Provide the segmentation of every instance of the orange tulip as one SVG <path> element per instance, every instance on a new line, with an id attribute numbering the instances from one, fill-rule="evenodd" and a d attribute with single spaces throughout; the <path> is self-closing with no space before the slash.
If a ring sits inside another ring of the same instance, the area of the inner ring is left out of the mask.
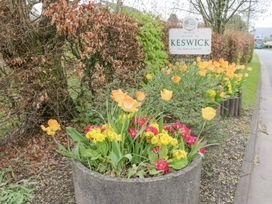
<path id="1" fill-rule="evenodd" d="M 174 83 L 178 84 L 181 80 L 181 77 L 177 76 L 179 75 L 174 75 L 171 79 Z"/>
<path id="2" fill-rule="evenodd" d="M 123 93 L 121 89 L 117 89 L 119 90 L 112 90 L 112 95 L 111 96 L 112 100 L 118 103 L 122 100 L 123 100 L 123 99 L 125 95 L 125 93 Z"/>
<path id="3" fill-rule="evenodd" d="M 145 97 L 146 97 L 146 94 L 145 93 L 141 91 L 137 91 L 136 94 L 135 94 L 138 101 L 144 101 Z"/>
<path id="4" fill-rule="evenodd" d="M 140 103 L 129 96 L 127 95 L 125 95 L 125 96 L 122 101 L 121 100 L 118 104 L 120 108 L 121 107 L 125 112 L 130 112 L 134 113 L 138 111 L 137 107 L 138 107 L 142 104 Z"/>

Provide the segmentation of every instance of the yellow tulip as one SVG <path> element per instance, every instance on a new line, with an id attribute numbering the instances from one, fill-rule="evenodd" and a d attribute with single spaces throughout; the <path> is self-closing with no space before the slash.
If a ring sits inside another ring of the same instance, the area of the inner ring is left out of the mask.
<path id="1" fill-rule="evenodd" d="M 151 80 L 153 78 L 153 74 L 150 74 L 150 73 L 146 75 L 146 79 L 149 80 Z"/>
<path id="2" fill-rule="evenodd" d="M 205 107 L 207 108 L 202 108 L 202 115 L 203 119 L 208 120 L 212 120 L 216 115 L 216 111 L 215 109 L 210 107 Z"/>
<path id="3" fill-rule="evenodd" d="M 221 98 L 225 98 L 226 94 L 225 92 L 221 92 L 220 95 Z"/>
<path id="4" fill-rule="evenodd" d="M 166 101 L 170 101 L 173 96 L 173 91 L 165 89 L 164 88 L 161 92 L 161 98 Z"/>

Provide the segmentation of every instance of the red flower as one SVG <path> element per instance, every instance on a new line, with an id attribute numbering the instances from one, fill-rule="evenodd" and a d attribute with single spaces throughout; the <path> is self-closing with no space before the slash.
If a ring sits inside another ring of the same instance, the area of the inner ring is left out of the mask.
<path id="1" fill-rule="evenodd" d="M 163 128 L 166 132 L 167 131 L 172 134 L 175 132 L 174 127 L 171 126 L 167 124 L 162 125 L 165 127 Z"/>
<path id="2" fill-rule="evenodd" d="M 200 154 L 204 154 L 205 152 L 205 148 L 200 148 L 199 151 Z"/>
<path id="3" fill-rule="evenodd" d="M 133 127 L 129 128 L 128 127 L 128 131 L 130 135 L 133 139 L 136 137 L 137 133 L 137 129 L 135 128 L 131 128 Z"/>
<path id="4" fill-rule="evenodd" d="M 178 121 L 172 125 L 174 126 L 172 127 L 179 129 L 181 129 L 183 126 L 180 121 Z"/>
<path id="5" fill-rule="evenodd" d="M 147 132 L 151 132 L 155 135 L 156 135 L 160 132 L 157 130 L 158 129 L 152 126 L 146 126 L 145 130 L 143 131 Z"/>
<path id="6" fill-rule="evenodd" d="M 181 134 L 184 139 L 188 138 L 189 136 L 189 132 L 190 132 L 189 128 L 185 125 L 181 125 L 183 124 L 179 121 L 177 121 L 177 122 L 173 124 L 173 127 L 178 129 L 180 134 Z"/>
<path id="7" fill-rule="evenodd" d="M 146 118 L 136 117 L 138 118 L 133 118 L 132 121 L 134 124 L 139 124 L 140 129 L 146 122 L 148 120 Z"/>
<path id="8" fill-rule="evenodd" d="M 89 125 L 85 127 L 85 134 L 86 134 L 93 128 Z"/>
<path id="9" fill-rule="evenodd" d="M 195 136 L 189 136 L 185 139 L 188 144 L 189 147 L 192 147 L 193 143 L 194 145 L 197 139 Z"/>
<path id="10" fill-rule="evenodd" d="M 152 152 L 158 154 L 160 152 L 161 148 L 159 147 L 153 147 L 152 150 Z"/>
<path id="11" fill-rule="evenodd" d="M 155 164 L 156 170 L 161 171 L 159 170 L 163 170 L 164 171 L 164 175 L 165 174 L 169 173 L 169 167 L 168 166 L 169 162 L 165 161 L 167 160 L 159 159 Z"/>

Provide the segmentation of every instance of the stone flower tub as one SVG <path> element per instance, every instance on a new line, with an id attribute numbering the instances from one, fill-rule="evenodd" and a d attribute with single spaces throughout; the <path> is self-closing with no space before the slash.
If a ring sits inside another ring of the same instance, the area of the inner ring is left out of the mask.
<path id="1" fill-rule="evenodd" d="M 73 179 L 75 190 L 76 203 L 79 204 L 199 204 L 199 198 L 200 177 L 201 167 L 201 158 L 199 157 L 185 168 L 176 172 L 167 174 L 163 176 L 141 179 L 126 179 L 101 175 L 99 173 L 92 171 L 77 161 L 72 161 L 73 173 Z"/>

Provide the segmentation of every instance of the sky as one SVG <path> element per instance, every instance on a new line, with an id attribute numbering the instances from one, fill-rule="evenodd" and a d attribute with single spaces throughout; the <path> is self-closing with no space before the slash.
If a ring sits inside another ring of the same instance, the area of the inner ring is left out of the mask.
<path id="1" fill-rule="evenodd" d="M 123 0 L 124 4 L 124 5 L 133 7 L 141 11 L 145 11 L 150 12 L 161 17 L 162 19 L 166 20 L 169 16 L 171 13 L 175 13 L 181 21 L 184 17 L 194 15 L 186 11 L 188 11 L 192 10 L 192 9 L 188 3 L 188 0 Z M 263 2 L 262 3 L 261 5 L 266 9 L 258 14 L 258 15 L 251 18 L 251 23 L 250 27 L 252 28 L 265 27 L 272 27 L 272 0 L 258 0 Z M 36 10 L 40 10 L 41 6 L 42 5 L 36 5 Z M 202 21 L 202 19 L 199 15 L 195 17 L 200 21 Z M 106 1 L 113 2 L 117 2 L 117 0 L 103 0 Z M 87 2 L 89 0 L 80 0 L 83 2 Z M 253 4 L 253 9 L 257 6 Z M 102 1 L 100 0 L 94 0 L 97 1 Z"/>

